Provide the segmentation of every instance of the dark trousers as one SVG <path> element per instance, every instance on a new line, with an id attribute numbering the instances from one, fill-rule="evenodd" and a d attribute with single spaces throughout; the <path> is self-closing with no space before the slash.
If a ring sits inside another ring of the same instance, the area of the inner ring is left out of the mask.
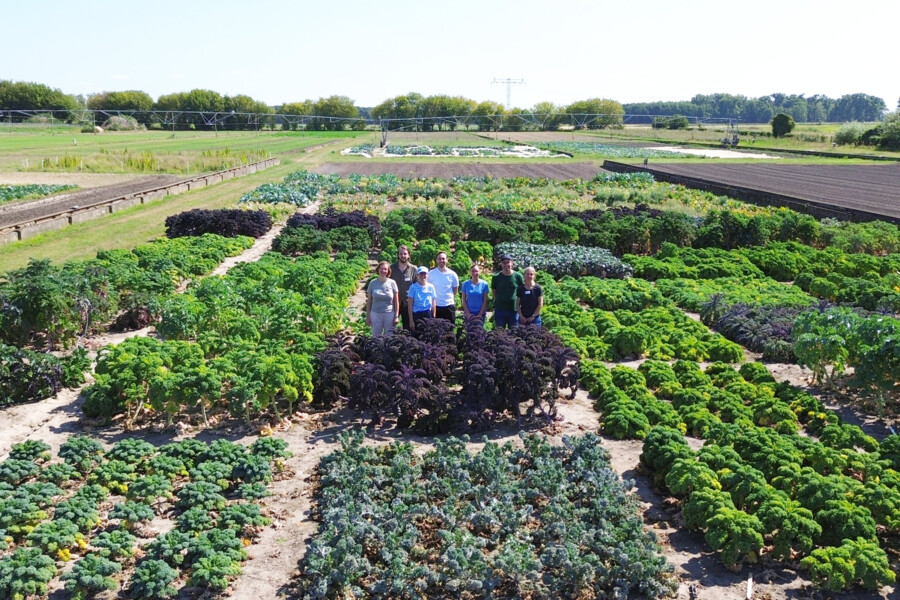
<path id="1" fill-rule="evenodd" d="M 402 302 L 400 305 L 400 315 L 403 329 L 409 330 L 410 326 L 408 310 L 408 303 Z"/>
<path id="2" fill-rule="evenodd" d="M 456 309 L 455 305 L 450 305 L 448 306 L 440 306 L 436 307 L 436 318 L 442 318 L 450 321 L 451 323 L 455 322 L 456 313 Z"/>

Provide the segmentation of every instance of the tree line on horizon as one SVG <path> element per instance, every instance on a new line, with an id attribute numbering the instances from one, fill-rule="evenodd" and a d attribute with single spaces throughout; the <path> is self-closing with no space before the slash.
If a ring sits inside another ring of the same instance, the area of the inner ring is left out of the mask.
<path id="1" fill-rule="evenodd" d="M 788 114 L 795 122 L 880 122 L 888 109 L 883 99 L 862 93 L 844 95 L 836 99 L 821 95 L 774 94 L 757 98 L 723 93 L 696 96 L 686 101 L 661 101 L 623 104 L 613 100 L 596 98 L 560 105 L 542 101 L 529 108 L 505 108 L 502 104 L 490 101 L 479 102 L 460 96 L 439 95 L 427 96 L 413 92 L 387 99 L 374 107 L 358 107 L 350 97 L 338 95 L 272 106 L 246 95 L 222 95 L 215 91 L 199 89 L 163 95 L 155 100 L 142 90 L 106 91 L 86 96 L 66 94 L 43 84 L 0 80 L 0 111 L 76 111 L 83 110 L 132 112 L 139 123 L 150 126 L 152 122 L 151 111 L 183 112 L 171 126 L 181 128 L 249 129 L 279 125 L 286 129 L 300 128 L 302 121 L 275 116 L 316 116 L 322 119 L 305 119 L 301 126 L 306 129 L 361 129 L 365 120 L 393 119 L 414 121 L 414 128 L 428 131 L 474 125 L 482 130 L 556 129 L 565 124 L 596 129 L 623 124 L 626 114 L 630 123 L 653 123 L 654 119 L 677 116 L 695 119 L 734 119 L 746 123 L 769 123 L 776 114 Z M 201 115 L 188 113 L 223 113 L 227 115 L 213 124 Z M 602 115 L 585 119 L 582 115 Z"/>

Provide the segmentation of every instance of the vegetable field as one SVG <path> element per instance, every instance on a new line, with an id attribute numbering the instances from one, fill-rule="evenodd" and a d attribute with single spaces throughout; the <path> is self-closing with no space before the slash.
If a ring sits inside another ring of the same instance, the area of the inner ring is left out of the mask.
<path id="1" fill-rule="evenodd" d="M 821 221 L 787 210 L 746 205 L 635 175 L 600 175 L 584 179 L 461 177 L 443 180 L 366 175 L 343 178 L 300 171 L 245 197 L 255 210 L 199 211 L 171 216 L 167 239 L 59 267 L 40 261 L 0 277 L 0 383 L 15 400 L 0 416 L 10 435 L 0 467 L 0 579 L 25 561 L 33 563 L 37 596 L 67 586 L 87 597 L 104 585 L 139 598 L 222 590 L 241 600 L 285 593 L 306 598 L 429 598 L 686 597 L 692 584 L 703 598 L 743 599 L 742 581 L 753 577 L 759 593 L 778 600 L 813 591 L 891 595 L 896 576 L 900 509 L 900 442 L 886 430 L 897 414 L 900 231 L 892 224 Z M 411 247 L 411 262 L 431 267 L 437 251 L 446 251 L 457 273 L 481 263 L 489 278 L 503 253 L 536 268 L 545 297 L 544 326 L 501 330 L 439 320 L 387 338 L 371 338 L 358 309 L 375 260 L 392 260 L 401 244 Z M 207 275 L 225 256 L 238 254 L 266 234 L 273 250 L 222 275 Z M 302 207 L 276 233 L 265 207 Z M 117 565 L 112 549 L 128 543 L 129 533 L 141 549 Z M 97 350 L 91 370 L 82 346 Z M 80 504 L 96 497 L 96 516 Z M 98 440 L 72 436 L 87 428 Z M 38 358 L 51 348 L 64 358 Z"/>

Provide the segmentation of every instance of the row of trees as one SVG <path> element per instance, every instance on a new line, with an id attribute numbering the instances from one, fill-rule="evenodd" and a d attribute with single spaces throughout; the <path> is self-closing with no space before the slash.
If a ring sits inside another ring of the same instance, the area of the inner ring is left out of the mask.
<path id="1" fill-rule="evenodd" d="M 836 100 L 822 95 L 813 96 L 777 94 L 756 98 L 722 93 L 707 95 L 696 95 L 690 101 L 650 102 L 624 104 L 624 110 L 630 115 L 648 115 L 647 123 L 653 118 L 649 115 L 664 116 L 682 115 L 697 118 L 721 118 L 738 119 L 746 123 L 768 123 L 779 113 L 787 114 L 796 122 L 847 122 L 854 121 L 869 122 L 880 121 L 887 107 L 883 99 L 862 93 L 844 95 Z M 629 122 L 640 122 L 633 119 Z"/>
<path id="2" fill-rule="evenodd" d="M 596 98 L 573 103 L 567 106 L 558 106 L 548 102 L 539 103 L 530 109 L 513 108 L 508 110 L 498 103 L 490 101 L 478 102 L 459 96 L 436 95 L 427 97 L 413 92 L 388 99 L 370 110 L 370 116 L 374 119 L 407 120 L 410 128 L 427 131 L 436 130 L 452 130 L 464 125 L 475 125 L 481 130 L 493 131 L 499 129 L 514 131 L 525 129 L 554 130 L 564 123 L 586 128 L 597 129 L 622 124 L 625 111 L 622 105 L 616 101 Z"/>
<path id="3" fill-rule="evenodd" d="M 215 91 L 200 89 L 164 95 L 155 100 L 146 93 L 138 90 L 106 91 L 85 97 L 68 95 L 42 84 L 0 80 L 0 110 L 19 111 L 66 111 L 66 116 L 56 115 L 62 120 L 74 121 L 78 117 L 77 112 L 84 109 L 114 113 L 121 112 L 131 114 L 141 124 L 149 126 L 155 123 L 178 129 L 251 129 L 273 127 L 280 121 L 275 114 L 298 116 L 313 114 L 324 119 L 304 119 L 306 129 L 335 129 L 364 126 L 364 122 L 349 123 L 343 119 L 360 119 L 360 114 L 352 99 L 345 96 L 334 96 L 273 107 L 246 95 L 222 95 Z M 301 119 L 281 119 L 282 126 L 287 129 L 298 128 Z M 10 115 L 12 120 L 22 120 L 22 115 Z"/>
<path id="4" fill-rule="evenodd" d="M 427 96 L 413 92 L 388 99 L 372 108 L 358 108 L 352 99 L 338 95 L 271 107 L 246 95 L 224 96 L 214 91 L 197 89 L 160 96 L 155 102 L 146 92 L 134 90 L 96 93 L 87 97 L 72 96 L 42 84 L 0 80 L 0 110 L 71 111 L 82 109 L 134 112 L 139 122 L 149 126 L 153 119 L 149 111 L 223 113 L 218 115 L 182 115 L 173 123 L 170 118 L 165 124 L 176 127 L 235 129 L 265 127 L 280 123 L 284 128 L 339 129 L 364 126 L 363 118 L 409 120 L 408 127 L 428 131 L 474 125 L 483 130 L 557 129 L 564 124 L 587 128 L 601 128 L 622 124 L 625 113 L 630 115 L 629 123 L 641 122 L 633 115 L 647 115 L 646 122 L 652 123 L 654 117 L 680 116 L 695 119 L 730 118 L 749 123 L 769 123 L 779 112 L 788 115 L 796 122 L 872 122 L 881 120 L 887 108 L 883 99 L 861 93 L 845 95 L 835 100 L 822 95 L 813 96 L 777 94 L 755 98 L 721 93 L 695 96 L 689 101 L 621 104 L 613 100 L 593 98 L 563 106 L 543 101 L 527 109 L 518 108 L 506 109 L 500 104 L 490 101 L 479 102 L 460 96 L 439 95 Z M 320 119 L 298 119 L 300 115 L 324 117 Z M 276 119 L 275 114 L 289 115 Z"/>

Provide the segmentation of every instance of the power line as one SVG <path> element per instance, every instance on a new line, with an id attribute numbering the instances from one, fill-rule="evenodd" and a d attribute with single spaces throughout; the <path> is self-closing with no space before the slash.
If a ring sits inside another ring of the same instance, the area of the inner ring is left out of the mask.
<path id="1" fill-rule="evenodd" d="M 494 84 L 506 84 L 506 108 L 508 111 L 511 107 L 511 89 L 513 85 L 524 85 L 525 83 L 524 79 L 504 78 L 500 79 L 494 78 L 491 83 Z"/>

